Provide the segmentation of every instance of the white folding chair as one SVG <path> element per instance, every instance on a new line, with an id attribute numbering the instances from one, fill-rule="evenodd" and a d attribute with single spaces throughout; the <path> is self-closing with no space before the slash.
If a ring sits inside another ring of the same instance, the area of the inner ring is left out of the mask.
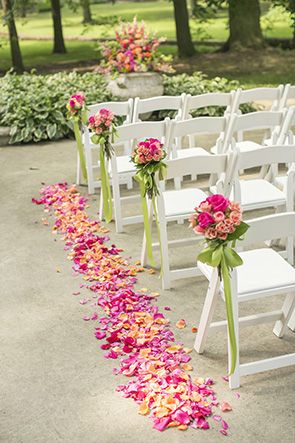
<path id="1" fill-rule="evenodd" d="M 281 111 L 259 111 L 241 115 L 234 114 L 230 117 L 229 130 L 230 135 L 243 132 L 262 130 L 271 134 L 271 136 L 267 144 L 271 145 L 276 144 L 283 124 L 286 112 Z M 264 143 L 264 138 L 258 143 L 252 140 L 239 141 L 239 139 L 233 143 L 238 147 L 241 152 L 254 150 L 260 148 Z M 227 149 L 231 146 L 229 142 L 223 146 Z M 218 153 L 218 146 L 211 150 Z"/>
<path id="2" fill-rule="evenodd" d="M 85 154 L 85 158 L 87 171 L 88 191 L 89 194 L 93 194 L 96 188 L 100 187 L 100 180 L 98 180 L 99 172 L 99 164 L 93 158 L 93 152 L 98 151 L 99 147 L 91 142 L 89 139 L 87 145 L 85 142 L 85 126 L 83 126 L 83 134 Z M 123 120 L 122 124 L 126 124 L 131 123 L 132 118 L 133 106 L 133 99 L 129 99 L 128 101 L 122 102 L 109 102 L 94 104 L 89 106 L 89 111 L 88 116 L 93 115 L 97 113 L 101 109 L 105 108 L 113 112 L 116 117 L 121 117 Z M 77 184 L 81 184 L 81 173 L 79 156 L 77 156 Z M 130 189 L 132 182 L 128 181 L 126 183 Z M 97 175 L 96 179 L 93 177 Z"/>
<path id="3" fill-rule="evenodd" d="M 153 249 L 157 249 L 161 248 L 162 264 L 162 283 L 163 289 L 169 289 L 173 281 L 198 275 L 198 270 L 195 264 L 191 268 L 170 269 L 169 256 L 169 248 L 176 247 L 182 247 L 196 242 L 196 236 L 188 239 L 180 239 L 168 241 L 167 225 L 169 222 L 181 220 L 187 217 L 193 213 L 195 207 L 207 198 L 208 194 L 201 189 L 196 187 L 168 190 L 164 191 L 160 183 L 159 188 L 160 194 L 156 197 L 156 201 L 158 217 L 158 225 L 161 242 L 152 243 Z M 180 176 L 190 175 L 194 173 L 199 174 L 218 174 L 220 178 L 217 185 L 218 192 L 228 196 L 230 191 L 232 172 L 234 168 L 235 154 L 213 155 L 215 156 L 201 155 L 188 158 L 174 159 L 167 161 L 167 175 L 166 180 L 173 179 Z M 147 259 L 146 240 L 144 235 L 141 262 L 144 267 L 147 263 Z M 152 222 L 152 206 L 148 200 L 149 208 L 150 222 Z"/>
<path id="4" fill-rule="evenodd" d="M 284 235 L 287 239 L 287 261 L 277 252 L 270 248 L 263 248 L 239 252 L 244 264 L 233 270 L 231 277 L 232 287 L 232 299 L 234 323 L 237 346 L 237 363 L 235 371 L 229 378 L 230 388 L 238 388 L 241 382 L 239 377 L 295 364 L 295 353 L 289 354 L 248 363 L 241 364 L 239 360 L 239 327 L 252 326 L 267 322 L 275 322 L 273 332 L 278 337 L 283 337 L 290 318 L 295 307 L 295 269 L 292 267 L 295 229 L 295 212 L 267 216 L 248 222 L 250 226 L 243 244 L 245 245 L 277 239 Z M 208 334 L 227 329 L 227 321 L 212 322 L 217 300 L 220 294 L 224 300 L 223 286 L 219 278 L 217 268 L 213 268 L 203 263 L 197 262 L 200 270 L 210 282 L 202 312 L 195 344 L 195 350 L 199 353 L 203 353 Z M 287 294 L 282 307 L 275 311 L 260 313 L 239 318 L 239 303 L 281 294 Z M 228 345 L 229 363 L 231 359 L 230 345 Z"/>
<path id="5" fill-rule="evenodd" d="M 137 122 L 122 126 L 117 129 L 118 134 L 117 143 L 120 144 L 130 142 L 130 151 L 128 155 L 120 155 L 117 153 L 112 156 L 110 163 L 110 173 L 112 184 L 114 210 L 114 214 L 117 233 L 122 232 L 124 226 L 144 221 L 142 215 L 127 216 L 127 217 L 122 215 L 122 208 L 127 203 L 131 203 L 135 201 L 139 201 L 139 194 L 123 197 L 121 196 L 120 189 L 120 178 L 126 178 L 134 176 L 136 169 L 134 164 L 130 160 L 131 153 L 137 142 L 151 137 L 160 139 L 163 144 L 165 145 L 169 130 L 170 123 L 168 118 L 163 121 L 153 122 Z M 101 194 L 100 205 L 100 212 L 102 215 L 102 196 Z"/>
<path id="6" fill-rule="evenodd" d="M 176 111 L 176 116 L 182 118 L 185 95 L 184 93 L 178 96 L 162 96 L 154 97 L 146 99 L 135 98 L 134 103 L 133 122 L 137 122 L 141 120 L 142 113 L 143 114 L 151 113 L 155 111 Z"/>
<path id="7" fill-rule="evenodd" d="M 207 112 L 209 117 L 212 109 L 220 107 L 224 108 L 224 115 L 228 115 L 235 111 L 233 107 L 235 100 L 235 90 L 230 92 L 205 93 L 198 95 L 192 96 L 188 93 L 185 97 L 184 104 L 184 110 L 182 118 L 184 120 L 194 117 L 196 117 L 199 110 Z M 189 136 L 189 147 L 192 148 L 195 146 L 195 137 L 192 133 Z"/>
<path id="8" fill-rule="evenodd" d="M 247 104 L 252 104 L 254 103 L 261 106 L 265 112 L 270 111 L 279 111 L 283 109 L 280 105 L 284 89 L 284 85 L 280 85 L 276 88 L 270 87 L 265 87 L 249 89 L 247 90 L 237 89 L 233 106 L 235 111 L 233 112 L 241 113 L 241 106 Z M 240 130 L 237 135 L 237 140 L 239 143 L 248 142 L 244 140 L 244 134 L 243 130 Z M 270 131 L 267 131 L 264 136 L 264 138 L 270 137 Z M 268 108 L 267 110 L 264 108 Z M 240 147 L 242 148 L 242 144 Z"/>
<path id="9" fill-rule="evenodd" d="M 293 106 L 295 105 L 295 86 L 289 85 L 291 84 L 286 84 L 284 90 L 280 103 L 280 109 L 282 109 L 286 107 Z"/>
<path id="10" fill-rule="evenodd" d="M 233 187 L 231 197 L 234 201 L 240 202 L 244 211 L 275 207 L 279 211 L 293 211 L 294 201 L 294 187 L 295 169 L 292 164 L 295 163 L 295 147 L 283 145 L 282 146 L 274 145 L 276 146 L 261 147 L 252 151 L 239 152 L 236 161 L 233 182 Z M 283 191 L 265 178 L 257 177 L 259 178 L 241 179 L 239 174 L 240 170 L 266 166 L 270 164 L 277 165 L 281 163 L 286 163 L 292 165 L 289 169 L 287 183 Z M 213 186 L 210 191 L 215 192 L 215 188 Z"/>

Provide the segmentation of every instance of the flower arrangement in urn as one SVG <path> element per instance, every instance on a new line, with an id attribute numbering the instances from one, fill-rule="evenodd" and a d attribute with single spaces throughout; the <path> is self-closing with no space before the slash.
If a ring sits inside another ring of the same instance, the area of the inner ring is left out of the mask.
<path id="1" fill-rule="evenodd" d="M 100 73 L 111 74 L 145 72 L 173 72 L 171 61 L 172 57 L 163 55 L 159 53 L 159 45 L 166 39 L 157 37 L 146 30 L 144 22 L 138 23 L 135 17 L 132 23 L 121 24 L 121 27 L 116 32 L 116 36 L 115 41 L 106 41 L 100 45 L 100 49 L 103 59 L 98 69 Z"/>

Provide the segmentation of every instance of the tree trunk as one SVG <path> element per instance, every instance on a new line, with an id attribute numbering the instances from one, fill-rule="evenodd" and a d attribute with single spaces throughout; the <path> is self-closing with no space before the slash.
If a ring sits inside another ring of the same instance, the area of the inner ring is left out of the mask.
<path id="1" fill-rule="evenodd" d="M 9 34 L 10 46 L 11 52 L 12 66 L 17 73 L 24 73 L 24 66 L 20 49 L 19 41 L 13 13 L 13 0 L 2 0 L 2 4 L 6 23 L 7 23 Z"/>
<path id="2" fill-rule="evenodd" d="M 92 18 L 90 6 L 89 0 L 79 0 L 81 1 L 81 5 L 83 10 L 83 23 L 85 24 L 90 23 L 92 22 Z"/>
<path id="3" fill-rule="evenodd" d="M 229 23 L 230 35 L 226 45 L 226 49 L 240 50 L 244 48 L 251 48 L 255 49 L 262 48 L 264 45 L 263 37 L 260 24 L 260 13 L 261 15 L 259 0 L 229 0 Z"/>
<path id="4" fill-rule="evenodd" d="M 191 17 L 192 17 L 196 18 L 197 16 L 197 9 L 198 11 L 197 5 L 197 1 L 199 0 L 190 0 L 191 10 Z"/>
<path id="5" fill-rule="evenodd" d="M 176 35 L 177 39 L 178 53 L 179 57 L 189 57 L 193 56 L 196 52 L 192 41 L 189 24 L 189 18 L 187 4 L 187 0 L 173 0 L 174 9 L 174 13 L 176 28 Z"/>
<path id="6" fill-rule="evenodd" d="M 63 36 L 62 22 L 61 17 L 61 13 L 60 0 L 51 0 L 51 5 L 53 22 L 54 32 L 54 44 L 53 53 L 66 53 L 66 49 Z"/>

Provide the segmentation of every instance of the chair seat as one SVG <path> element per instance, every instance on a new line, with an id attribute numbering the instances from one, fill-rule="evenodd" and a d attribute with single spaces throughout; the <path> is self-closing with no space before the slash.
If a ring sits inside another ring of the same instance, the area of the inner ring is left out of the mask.
<path id="1" fill-rule="evenodd" d="M 176 158 L 185 158 L 192 157 L 200 155 L 211 155 L 209 152 L 202 148 L 198 147 L 194 148 L 192 148 L 178 149 L 176 152 Z"/>
<path id="2" fill-rule="evenodd" d="M 118 174 L 127 173 L 131 173 L 136 171 L 136 168 L 134 164 L 130 160 L 130 156 L 126 155 L 127 156 L 118 156 L 116 157 L 117 163 L 117 170 Z"/>
<path id="3" fill-rule="evenodd" d="M 286 200 L 285 194 L 275 186 L 269 182 L 265 180 L 261 179 L 256 179 L 252 180 L 240 180 L 241 190 L 241 204 L 244 208 L 249 210 L 252 209 L 273 206 L 277 206 L 285 204 Z M 232 192 L 231 198 L 233 198 L 233 194 Z"/>
<path id="4" fill-rule="evenodd" d="M 199 188 L 190 188 L 186 189 L 177 190 L 169 191 L 164 191 L 163 194 L 164 203 L 165 211 L 165 216 L 169 217 L 183 215 L 189 215 L 194 212 L 194 208 L 207 198 L 207 194 Z"/>
<path id="5" fill-rule="evenodd" d="M 247 295 L 254 293 L 285 288 L 295 286 L 295 270 L 287 261 L 283 259 L 279 253 L 270 248 L 263 248 L 241 252 L 239 254 L 243 260 L 243 265 L 236 268 L 237 272 L 238 296 L 242 298 Z M 198 267 L 208 280 L 210 279 L 213 268 L 203 263 L 198 262 Z M 220 288 L 223 292 L 223 287 Z"/>
<path id="6" fill-rule="evenodd" d="M 261 208 L 267 208 L 267 207 L 284 205 L 286 202 L 286 198 L 285 193 L 269 182 L 265 180 L 261 179 L 255 179 L 251 180 L 240 180 L 241 196 L 241 205 L 245 210 L 249 210 Z M 215 186 L 211 186 L 210 191 L 215 194 L 217 191 Z M 234 200 L 234 193 L 232 190 L 230 197 L 230 199 Z"/>
<path id="7" fill-rule="evenodd" d="M 264 146 L 252 141 L 250 141 L 246 140 L 246 141 L 237 142 L 236 145 L 242 153 L 243 152 L 249 152 L 258 149 L 259 149 Z"/>

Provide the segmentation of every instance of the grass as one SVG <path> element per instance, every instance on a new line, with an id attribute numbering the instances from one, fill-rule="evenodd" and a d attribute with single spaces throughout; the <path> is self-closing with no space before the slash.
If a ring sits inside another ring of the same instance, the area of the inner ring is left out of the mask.
<path id="1" fill-rule="evenodd" d="M 62 11 L 64 37 L 77 40 L 66 40 L 67 54 L 62 55 L 52 54 L 52 40 L 32 40 L 22 39 L 20 43 L 25 66 L 30 69 L 36 66 L 41 72 L 52 68 L 63 69 L 68 64 L 79 66 L 94 63 L 98 58 L 95 42 L 80 40 L 85 37 L 94 38 L 114 35 L 113 25 L 100 25 L 82 26 L 81 9 L 74 13 L 65 6 Z M 139 3 L 127 2 L 118 2 L 114 5 L 95 4 L 91 5 L 93 18 L 107 20 L 116 17 L 131 21 L 136 14 L 139 21 L 144 19 L 149 29 L 169 39 L 175 39 L 175 28 L 172 2 L 164 0 Z M 211 76 L 217 75 L 225 75 L 231 78 L 235 78 L 250 85 L 255 84 L 275 84 L 288 81 L 295 83 L 293 69 L 283 69 L 281 65 L 263 71 L 252 68 L 249 73 L 246 66 L 244 70 L 239 69 L 239 59 L 232 66 L 221 73 L 218 57 L 211 59 L 209 65 L 201 57 L 194 65 L 195 70 L 203 70 Z M 203 23 L 191 19 L 191 32 L 194 40 L 210 39 L 224 41 L 228 38 L 227 11 L 221 11 L 216 18 Z M 27 19 L 17 19 L 17 28 L 20 36 L 39 39 L 40 36 L 51 39 L 53 34 L 51 12 L 30 14 Z M 263 7 L 262 26 L 267 37 L 273 37 L 290 38 L 292 33 L 290 20 L 287 14 L 280 12 L 267 12 L 267 4 L 262 1 Z M 8 42 L 2 39 L 0 43 L 0 72 L 8 70 L 11 65 L 10 52 Z M 217 46 L 211 47 L 199 44 L 197 48 L 199 52 L 208 53 L 212 52 L 218 48 Z M 176 46 L 163 45 L 162 52 L 176 54 Z"/>

